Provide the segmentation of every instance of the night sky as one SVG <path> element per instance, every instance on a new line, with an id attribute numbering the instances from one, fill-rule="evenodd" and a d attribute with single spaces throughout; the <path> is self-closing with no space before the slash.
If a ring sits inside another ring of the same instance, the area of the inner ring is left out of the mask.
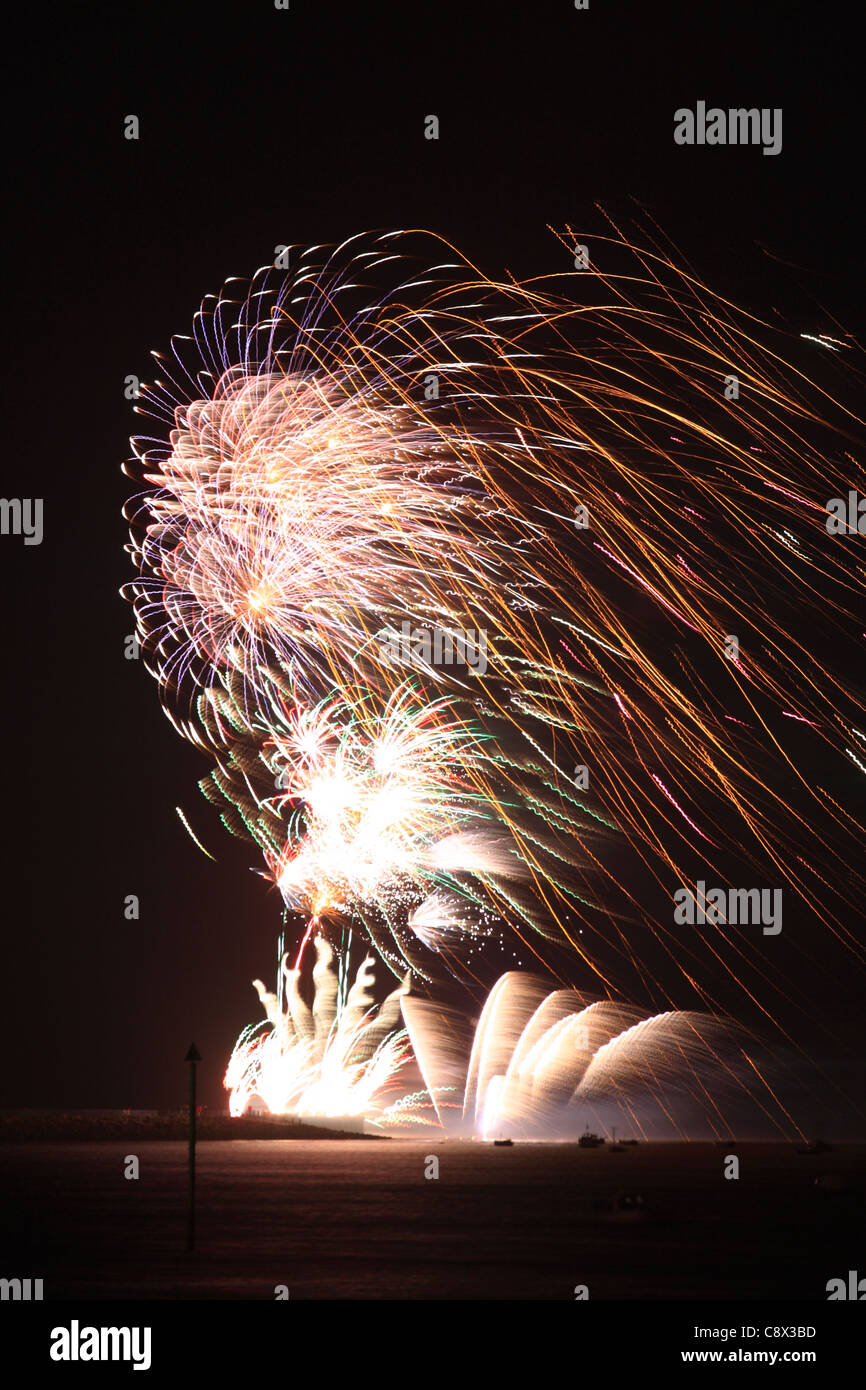
<path id="1" fill-rule="evenodd" d="M 137 423 L 123 389 L 127 373 L 150 378 L 148 352 L 187 330 L 204 294 L 272 259 L 276 244 L 335 242 L 367 228 L 422 227 L 441 233 L 491 276 L 537 274 L 560 265 L 562 250 L 547 227 L 598 225 L 596 202 L 623 219 L 645 207 L 710 285 L 763 314 L 779 313 L 800 332 L 863 332 L 861 77 L 852 6 L 775 4 L 698 7 L 593 0 L 585 13 L 566 0 L 516 7 L 489 3 L 379 6 L 247 0 L 230 5 L 85 5 L 32 10 L 10 53 L 5 130 L 7 212 L 4 495 L 45 498 L 45 538 L 39 547 L 0 537 L 4 625 L 4 1060 L 0 1101 L 5 1106 L 165 1106 L 183 1103 L 187 1045 L 198 1043 L 203 1101 L 222 1104 L 221 1077 L 234 1037 L 258 1012 L 249 979 L 272 977 L 280 901 L 253 872 L 258 854 L 224 835 L 209 837 L 218 865 L 201 857 L 173 811 L 180 804 L 198 825 L 206 812 L 196 785 L 208 763 L 176 735 L 160 709 L 155 682 L 122 652 L 134 618 L 117 591 L 131 575 L 121 509 L 132 485 L 120 473 Z M 784 145 L 777 158 L 753 148 L 682 149 L 673 144 L 673 111 L 697 103 L 784 108 Z M 831 1018 L 854 1047 L 863 977 L 839 967 L 815 986 L 815 1016 Z M 791 947 L 784 969 L 805 989 L 815 966 Z M 140 116 L 141 140 L 122 138 L 126 114 Z M 124 920 L 124 897 L 140 895 L 140 921 Z M 440 117 L 439 142 L 423 139 L 426 114 Z"/>

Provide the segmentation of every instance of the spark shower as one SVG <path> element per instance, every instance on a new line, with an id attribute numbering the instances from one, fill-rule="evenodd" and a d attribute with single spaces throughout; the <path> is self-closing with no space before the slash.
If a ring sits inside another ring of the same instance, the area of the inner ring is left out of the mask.
<path id="1" fill-rule="evenodd" d="M 129 584 L 143 657 L 174 727 L 210 761 L 200 787 L 228 831 L 255 847 L 260 871 L 284 903 L 276 992 L 254 982 L 266 1016 L 238 1039 L 225 1079 L 237 1114 L 255 1097 L 275 1112 L 361 1114 L 378 1121 L 444 1123 L 448 1103 L 484 1132 L 493 1116 L 538 1129 L 547 1111 L 612 1085 L 634 1128 L 642 1129 L 639 1091 L 670 1107 L 686 1074 L 690 1103 L 716 1133 L 726 1127 L 707 1069 L 769 1106 L 757 1040 L 722 1017 L 732 996 L 782 1036 L 776 1005 L 790 992 L 735 920 L 681 927 L 649 902 L 737 859 L 785 890 L 844 950 L 859 951 L 845 923 L 862 890 L 858 871 L 829 876 L 828 855 L 858 864 L 856 811 L 797 772 L 804 732 L 822 759 L 861 774 L 866 753 L 862 703 L 843 673 L 857 640 L 862 578 L 849 550 L 827 543 L 826 495 L 847 491 L 853 418 L 794 364 L 791 337 L 720 298 L 683 267 L 657 233 L 633 244 L 611 225 L 601 238 L 559 233 L 562 274 L 491 280 L 442 240 L 424 232 L 365 233 L 337 247 L 289 248 L 276 263 L 205 298 L 188 335 L 172 338 L 136 408 L 152 432 L 132 439 Z M 400 642 L 406 631 L 444 634 L 453 648 L 484 635 L 484 665 L 436 660 L 438 645 Z M 450 1005 L 435 1005 L 442 988 L 485 1003 L 475 1042 Z M 592 1050 L 576 1069 L 568 1047 L 591 1009 Z M 811 621 L 831 630 L 838 663 L 804 637 Z M 501 972 L 507 946 L 518 946 L 538 973 Z M 377 957 L 396 985 L 380 1006 L 371 992 Z M 310 942 L 316 954 L 312 1006 L 302 986 Z M 622 1055 L 631 1078 L 626 1099 L 613 1062 Z M 633 943 L 647 939 L 664 978 Z M 624 1003 L 636 987 L 652 1008 Z"/>

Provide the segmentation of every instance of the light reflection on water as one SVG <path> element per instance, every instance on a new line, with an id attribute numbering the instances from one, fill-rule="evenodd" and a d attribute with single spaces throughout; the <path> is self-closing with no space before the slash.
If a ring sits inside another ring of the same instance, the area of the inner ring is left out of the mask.
<path id="1" fill-rule="evenodd" d="M 813 1167 L 787 1146 L 755 1146 L 749 1153 L 749 1184 L 722 1181 L 723 1151 L 712 1145 L 649 1145 L 616 1154 L 564 1144 L 516 1144 L 511 1149 L 470 1142 L 444 1142 L 431 1135 L 424 1140 L 203 1142 L 197 1150 L 198 1251 L 185 1253 L 186 1149 L 182 1143 L 0 1144 L 0 1164 L 8 1214 L 3 1244 L 46 1278 L 46 1297 L 273 1298 L 275 1285 L 286 1284 L 292 1298 L 572 1298 L 575 1283 L 589 1283 L 592 1297 L 695 1297 L 768 1297 L 809 1296 L 816 1268 L 851 1244 L 851 1220 L 863 1221 L 863 1150 L 837 1151 L 833 1161 L 848 1186 L 831 1201 L 812 1189 Z M 137 1152 L 142 1169 L 138 1182 L 123 1179 L 124 1157 Z M 641 1212 L 628 1211 L 622 1199 L 639 1192 L 644 1199 Z M 439 1159 L 439 1180 L 423 1176 L 431 1154 Z"/>

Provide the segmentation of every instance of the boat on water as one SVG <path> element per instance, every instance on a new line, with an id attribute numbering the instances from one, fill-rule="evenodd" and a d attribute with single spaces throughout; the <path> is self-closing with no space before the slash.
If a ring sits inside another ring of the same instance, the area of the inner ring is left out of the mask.
<path id="1" fill-rule="evenodd" d="M 500 1147 L 513 1146 L 514 1141 L 509 1138 L 502 1138 L 493 1140 L 494 1146 Z"/>
<path id="2" fill-rule="evenodd" d="M 604 1145 L 605 1141 L 603 1138 L 591 1132 L 587 1129 L 578 1140 L 579 1147 L 590 1148 L 596 1148 Z"/>
<path id="3" fill-rule="evenodd" d="M 803 1147 L 799 1147 L 796 1151 L 798 1155 L 818 1155 L 831 1152 L 833 1146 L 823 1140 L 817 1139 Z"/>

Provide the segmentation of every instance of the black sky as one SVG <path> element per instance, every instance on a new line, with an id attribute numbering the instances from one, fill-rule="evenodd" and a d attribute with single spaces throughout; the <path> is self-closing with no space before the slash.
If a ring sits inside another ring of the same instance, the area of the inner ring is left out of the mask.
<path id="1" fill-rule="evenodd" d="M 277 243 L 335 242 L 366 228 L 425 226 L 447 237 L 488 273 L 532 274 L 555 268 L 562 253 L 546 225 L 590 225 L 596 201 L 627 217 L 631 198 L 648 208 L 710 284 L 762 311 L 778 308 L 808 333 L 833 328 L 824 308 L 858 336 L 863 331 L 861 54 L 854 6 L 732 3 L 717 7 L 592 0 L 586 13 L 559 3 L 334 4 L 294 0 L 286 13 L 264 0 L 228 4 L 58 5 L 29 10 L 6 61 L 6 397 L 3 495 L 45 498 L 45 541 L 36 548 L 2 537 L 4 781 L 3 1105 L 163 1105 L 183 1100 L 185 1050 L 193 1037 L 203 1055 L 203 1099 L 217 1105 L 226 1054 L 240 1027 L 256 1015 L 249 979 L 272 969 L 277 903 L 249 870 L 254 854 L 224 837 L 217 866 L 201 858 L 173 812 L 180 803 L 196 822 L 205 763 L 178 738 L 160 711 L 155 684 L 122 653 L 132 614 L 116 592 L 129 575 L 121 508 L 130 484 L 119 473 L 135 423 L 122 386 L 128 372 L 148 377 L 148 351 L 186 329 L 204 294 L 272 259 Z M 673 111 L 703 98 L 711 104 L 784 108 L 784 150 L 773 159 L 752 148 L 682 149 L 673 144 Z M 141 141 L 123 140 L 126 114 L 140 116 Z M 141 920 L 124 921 L 123 899 L 140 895 Z M 441 119 L 439 142 L 422 138 L 426 114 Z M 853 1014 L 857 980 L 846 998 L 820 1003 Z"/>

